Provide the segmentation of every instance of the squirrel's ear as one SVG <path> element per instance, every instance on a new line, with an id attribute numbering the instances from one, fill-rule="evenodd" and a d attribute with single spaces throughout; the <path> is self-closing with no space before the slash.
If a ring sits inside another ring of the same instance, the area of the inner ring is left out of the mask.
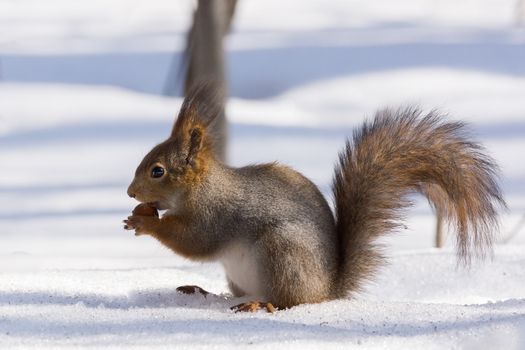
<path id="1" fill-rule="evenodd" d="M 193 166 L 195 165 L 195 159 L 198 153 L 203 147 L 203 134 L 201 129 L 197 128 L 192 128 L 189 133 L 188 146 L 188 151 L 186 159 L 186 164 Z"/>
<path id="2" fill-rule="evenodd" d="M 188 130 L 194 127 L 203 127 L 209 134 L 213 128 L 213 122 L 223 113 L 224 99 L 224 92 L 213 82 L 208 81 L 195 84 L 189 91 L 183 102 L 182 106 L 170 136 L 175 137 L 180 136 L 180 133 Z"/>
<path id="3" fill-rule="evenodd" d="M 204 149 L 209 150 L 213 150 L 214 138 L 214 122 L 223 112 L 224 98 L 222 92 L 216 88 L 215 84 L 207 82 L 198 84 L 191 89 L 184 101 L 171 134 L 171 138 L 178 138 L 183 146 L 187 151 L 187 156 L 186 160 L 187 164 L 194 166 L 198 154 Z"/>

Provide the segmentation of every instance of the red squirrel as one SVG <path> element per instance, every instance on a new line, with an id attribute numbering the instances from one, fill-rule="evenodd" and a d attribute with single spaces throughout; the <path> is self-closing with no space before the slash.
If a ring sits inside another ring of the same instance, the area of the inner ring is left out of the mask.
<path id="1" fill-rule="evenodd" d="M 391 233 L 400 227 L 404 211 L 411 203 L 407 196 L 416 190 L 426 196 L 432 205 L 443 213 L 456 234 L 458 256 L 461 261 L 468 262 L 472 254 L 483 255 L 491 246 L 498 223 L 498 206 L 506 206 L 497 180 L 498 168 L 482 147 L 465 136 L 463 123 L 445 121 L 436 111 L 425 114 L 417 108 L 378 111 L 374 118 L 357 129 L 340 154 L 333 181 L 334 213 L 315 184 L 295 170 L 277 163 L 254 165 L 236 168 L 221 163 L 214 154 L 214 139 L 211 126 L 218 113 L 214 103 L 214 92 L 209 86 L 201 85 L 192 90 L 184 101 L 172 132 L 168 139 L 152 149 L 143 159 L 128 190 L 128 195 L 159 210 L 168 210 L 161 218 L 154 215 L 131 215 L 124 221 L 126 229 L 152 236 L 178 254 L 196 261 L 219 261 L 224 267 L 230 289 L 234 296 L 250 296 L 254 301 L 235 306 L 237 311 L 254 311 L 261 308 L 271 311 L 306 303 L 316 303 L 346 297 L 360 290 L 365 282 L 375 276 L 384 259 L 375 242 L 378 237 Z M 181 287 L 181 291 L 196 290 L 207 293 L 199 288 Z"/>

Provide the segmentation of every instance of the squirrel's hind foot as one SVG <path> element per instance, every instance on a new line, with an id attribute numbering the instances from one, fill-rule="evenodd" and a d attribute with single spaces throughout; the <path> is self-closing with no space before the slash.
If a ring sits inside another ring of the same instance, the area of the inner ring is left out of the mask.
<path id="1" fill-rule="evenodd" d="M 259 310 L 265 310 L 269 313 L 273 313 L 278 309 L 272 304 L 267 302 L 251 301 L 232 306 L 231 309 L 232 310 L 236 312 L 255 312 Z"/>

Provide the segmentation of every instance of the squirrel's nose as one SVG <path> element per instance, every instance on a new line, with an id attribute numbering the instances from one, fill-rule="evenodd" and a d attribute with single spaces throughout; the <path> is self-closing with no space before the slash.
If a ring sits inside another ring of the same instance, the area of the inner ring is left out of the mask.
<path id="1" fill-rule="evenodd" d="M 136 197 L 136 195 L 132 189 L 132 186 L 131 186 L 127 189 L 127 193 L 129 197 L 134 198 Z"/>

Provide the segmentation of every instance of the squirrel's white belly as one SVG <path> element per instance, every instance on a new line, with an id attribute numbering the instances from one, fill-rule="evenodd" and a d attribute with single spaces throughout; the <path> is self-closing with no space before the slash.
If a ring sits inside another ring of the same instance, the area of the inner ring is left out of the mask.
<path id="1" fill-rule="evenodd" d="M 260 274 L 258 266 L 256 262 L 256 255 L 252 248 L 244 244 L 236 243 L 234 245 L 227 247 L 221 255 L 219 260 L 223 264 L 227 277 L 240 289 L 250 296 L 264 297 L 264 293 L 261 282 Z"/>

